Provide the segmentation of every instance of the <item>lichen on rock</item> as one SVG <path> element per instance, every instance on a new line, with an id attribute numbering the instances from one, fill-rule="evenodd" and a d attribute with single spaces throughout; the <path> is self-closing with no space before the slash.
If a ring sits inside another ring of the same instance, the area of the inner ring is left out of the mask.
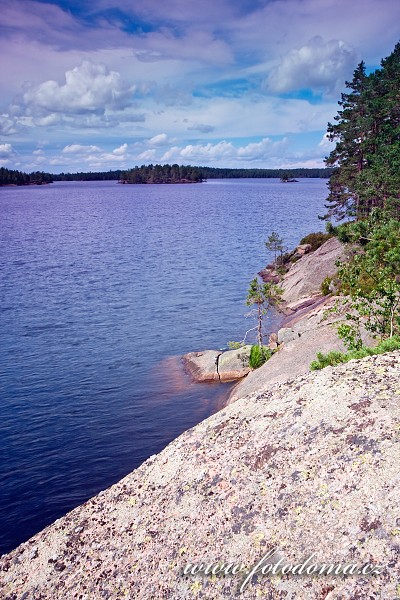
<path id="1" fill-rule="evenodd" d="M 191 599 L 196 597 L 216 600 L 235 597 L 303 600 L 398 597 L 400 526 L 398 510 L 400 401 L 400 352 L 392 352 L 289 379 L 240 400 L 192 428 L 115 485 L 63 517 L 0 560 L 0 597 L 7 599 L 53 600 L 64 599 Z M 259 575 L 239 594 L 242 576 L 211 577 L 182 575 L 186 564 L 227 561 L 252 567 L 273 547 L 292 565 L 315 553 L 318 563 L 371 563 L 382 567 L 381 575 L 340 577 L 283 575 L 277 578 Z"/>

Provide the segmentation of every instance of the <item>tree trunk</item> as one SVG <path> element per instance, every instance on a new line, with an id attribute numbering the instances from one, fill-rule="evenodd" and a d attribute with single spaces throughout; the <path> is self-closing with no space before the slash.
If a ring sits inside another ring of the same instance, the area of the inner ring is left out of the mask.
<path id="1" fill-rule="evenodd" d="M 257 332 L 258 342 L 259 347 L 262 348 L 262 308 L 260 304 L 258 304 L 258 328 Z"/>

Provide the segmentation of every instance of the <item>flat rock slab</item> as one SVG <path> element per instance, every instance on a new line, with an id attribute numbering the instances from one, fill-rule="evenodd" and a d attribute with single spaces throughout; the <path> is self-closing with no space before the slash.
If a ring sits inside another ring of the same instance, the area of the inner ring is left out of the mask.
<path id="1" fill-rule="evenodd" d="M 0 597 L 5 599 L 50 600 L 120 600 L 124 598 L 135 600 L 252 599 L 293 600 L 394 599 L 398 597 L 400 530 L 398 507 L 399 495 L 400 351 L 349 363 L 277 384 L 233 404 L 188 431 L 125 478 L 60 519 L 0 560 Z M 270 550 L 286 564 L 300 564 L 313 554 L 312 564 L 372 564 L 381 569 L 380 575 L 329 576 L 257 575 L 240 594 L 239 589 L 246 575 L 212 576 L 183 575 L 183 569 L 189 564 L 232 562 L 251 570 Z"/>
<path id="2" fill-rule="evenodd" d="M 344 245 L 336 238 L 331 238 L 318 248 L 315 252 L 305 255 L 292 265 L 289 271 L 285 274 L 284 279 L 280 286 L 283 290 L 282 299 L 286 304 L 295 302 L 301 298 L 310 297 L 321 292 L 320 288 L 323 281 L 327 276 L 332 276 L 337 272 L 336 262 L 344 253 Z"/>

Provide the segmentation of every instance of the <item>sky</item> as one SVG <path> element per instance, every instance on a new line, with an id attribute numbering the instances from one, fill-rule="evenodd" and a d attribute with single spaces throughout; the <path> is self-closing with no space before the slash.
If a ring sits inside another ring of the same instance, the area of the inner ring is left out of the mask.
<path id="1" fill-rule="evenodd" d="M 124 169 L 143 164 L 168 163 L 247 168 L 321 167 L 331 147 L 325 135 L 328 122 L 337 114 L 339 97 L 359 61 L 364 60 L 369 71 L 379 67 L 380 60 L 390 54 L 399 40 L 400 0 L 62 0 L 56 1 L 0 0 L 0 166 L 27 171 L 67 172 Z"/>

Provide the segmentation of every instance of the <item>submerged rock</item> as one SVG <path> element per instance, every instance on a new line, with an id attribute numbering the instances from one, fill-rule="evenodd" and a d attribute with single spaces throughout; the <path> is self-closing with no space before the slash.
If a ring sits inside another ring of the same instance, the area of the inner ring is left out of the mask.
<path id="1" fill-rule="evenodd" d="M 172 598 L 179 600 L 198 598 L 221 600 L 239 597 L 245 600 L 259 598 L 309 600 L 334 600 L 356 598 L 397 598 L 400 566 L 400 523 L 398 514 L 400 393 L 400 351 L 308 374 L 267 388 L 228 407 L 184 433 L 162 451 L 112 487 L 82 505 L 0 559 L 0 597 L 57 600 L 85 598 L 116 600 L 123 598 L 142 600 Z M 234 563 L 250 570 L 269 552 L 275 552 L 275 562 L 281 557 L 281 565 L 300 564 L 313 555 L 308 565 L 371 565 L 381 573 L 367 576 L 357 572 L 351 576 L 271 575 L 259 573 L 239 592 L 247 574 L 216 576 L 182 574 L 187 564 Z"/>

